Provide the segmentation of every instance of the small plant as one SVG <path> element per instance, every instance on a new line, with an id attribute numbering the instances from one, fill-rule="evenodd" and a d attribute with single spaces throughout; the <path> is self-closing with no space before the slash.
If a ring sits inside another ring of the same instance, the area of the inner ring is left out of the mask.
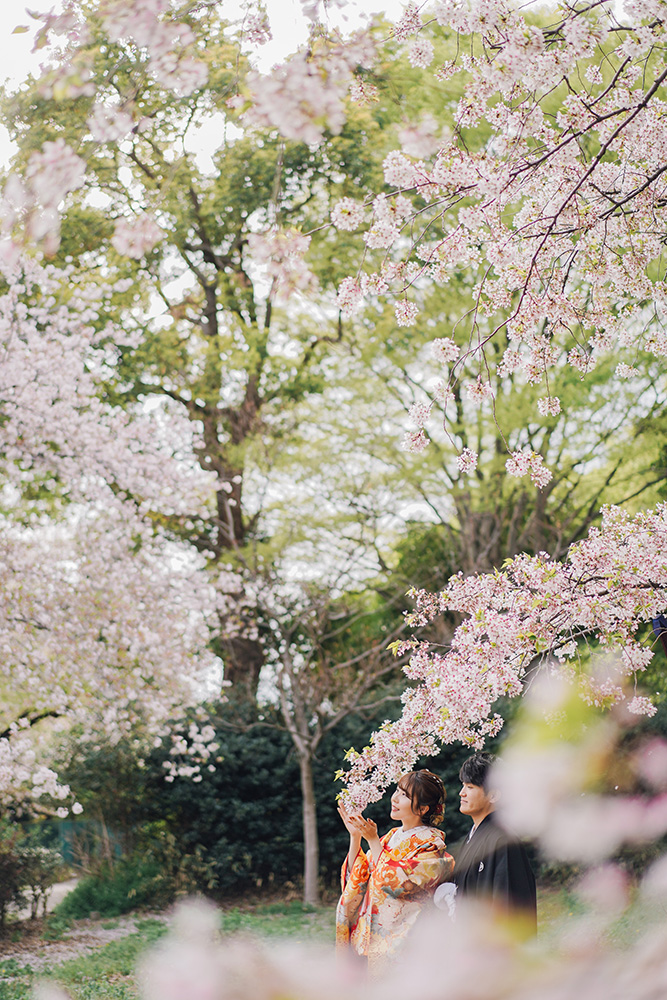
<path id="1" fill-rule="evenodd" d="M 72 922 L 71 918 L 65 917 L 55 912 L 48 915 L 45 921 L 42 931 L 42 937 L 46 940 L 52 941 L 61 939 L 70 928 Z"/>

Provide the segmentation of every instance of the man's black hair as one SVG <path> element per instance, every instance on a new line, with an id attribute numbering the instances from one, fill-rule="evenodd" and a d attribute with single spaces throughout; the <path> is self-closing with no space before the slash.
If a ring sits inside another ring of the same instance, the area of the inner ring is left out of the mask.
<path id="1" fill-rule="evenodd" d="M 459 772 L 459 778 L 462 783 L 471 784 L 487 789 L 487 780 L 489 772 L 497 758 L 491 753 L 483 751 L 474 754 L 465 760 Z"/>

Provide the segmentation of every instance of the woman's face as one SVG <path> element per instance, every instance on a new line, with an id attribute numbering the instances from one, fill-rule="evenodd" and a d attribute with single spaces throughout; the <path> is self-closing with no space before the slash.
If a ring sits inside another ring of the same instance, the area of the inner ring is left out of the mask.
<path id="1" fill-rule="evenodd" d="M 391 801 L 391 818 L 401 822 L 404 827 L 409 828 L 421 824 L 422 820 L 421 814 L 413 810 L 411 797 L 399 784 L 392 796 Z"/>

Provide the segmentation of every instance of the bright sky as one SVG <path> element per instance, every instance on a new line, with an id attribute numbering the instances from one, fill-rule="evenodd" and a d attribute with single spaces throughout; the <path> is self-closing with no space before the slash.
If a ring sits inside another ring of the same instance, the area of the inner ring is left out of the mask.
<path id="1" fill-rule="evenodd" d="M 0 82 L 18 83 L 28 72 L 36 70 L 39 64 L 39 55 L 31 52 L 34 29 L 39 24 L 26 13 L 26 7 L 23 2 L 16 3 L 12 0 L 0 0 Z M 301 11 L 302 5 L 301 0 L 265 0 L 275 40 L 261 49 L 261 68 L 266 71 L 306 38 L 306 23 Z M 335 11 L 332 15 L 332 22 L 348 28 L 358 26 L 364 17 L 379 12 L 391 18 L 398 18 L 405 5 L 405 0 L 350 0 L 349 5 L 342 11 Z M 59 0 L 29 0 L 29 9 L 36 12 L 45 12 L 60 6 Z M 6 162 L 11 153 L 11 146 L 6 131 L 0 125 L 0 165 Z M 228 0 L 223 7 L 232 19 L 239 5 L 237 0 Z M 31 29 L 28 33 L 12 34 L 16 25 L 28 25 Z"/>

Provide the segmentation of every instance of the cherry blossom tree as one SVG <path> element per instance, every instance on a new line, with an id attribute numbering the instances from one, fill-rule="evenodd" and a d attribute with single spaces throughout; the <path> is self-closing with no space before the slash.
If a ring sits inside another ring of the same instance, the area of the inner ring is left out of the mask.
<path id="1" fill-rule="evenodd" d="M 299 764 L 302 804 L 304 844 L 304 902 L 311 905 L 319 904 L 319 856 L 317 822 L 318 794 L 314 784 L 313 764 L 323 737 L 353 713 L 377 711 L 385 702 L 398 700 L 387 682 L 396 678 L 397 666 L 389 645 L 405 629 L 401 618 L 396 619 L 393 630 L 378 628 L 381 610 L 366 597 L 367 607 L 358 595 L 341 593 L 343 583 L 351 577 L 344 563 L 335 568 L 337 577 L 299 590 L 279 585 L 264 586 L 257 596 L 262 619 L 270 624 L 270 638 L 265 640 L 267 671 L 266 683 L 271 685 L 284 727 L 291 737 Z"/>
<path id="2" fill-rule="evenodd" d="M 212 488 L 211 477 L 179 458 L 177 441 L 192 448 L 190 424 L 168 419 L 164 411 L 120 411 L 100 401 L 98 389 L 105 367 L 104 337 L 91 325 L 106 290 L 78 284 L 76 275 L 16 254 L 1 264 L 4 289 L 0 299 L 0 338 L 2 345 L 2 443 L 0 447 L 3 508 L 0 520 L 0 553 L 3 716 L 0 734 L 0 797 L 4 803 L 48 795 L 62 802 L 70 796 L 41 754 L 56 727 L 77 725 L 83 732 L 95 730 L 117 739 L 135 724 L 156 739 L 170 718 L 195 699 L 216 665 L 207 647 L 208 625 L 215 613 L 215 596 L 203 571 L 203 561 L 166 538 L 151 516 L 158 507 L 166 514 L 183 516 L 204 507 Z"/>
<path id="3" fill-rule="evenodd" d="M 325 362 L 331 346 L 345 335 L 335 302 L 335 283 L 352 261 L 349 253 L 332 263 L 338 241 L 330 225 L 311 238 L 299 231 L 327 220 L 332 194 L 349 185 L 364 186 L 377 167 L 377 122 L 364 107 L 318 149 L 262 128 L 259 104 L 247 114 L 245 93 L 260 82 L 248 72 L 242 45 L 263 33 L 255 24 L 226 25 L 215 5 L 192 5 L 178 24 L 169 17 L 169 5 L 138 5 L 129 16 L 122 5 L 105 6 L 99 19 L 94 5 L 69 4 L 63 17 L 46 17 L 37 40 L 54 59 L 42 76 L 6 99 L 6 121 L 20 148 L 5 193 L 8 232 L 39 242 L 59 267 L 74 259 L 78 274 L 96 285 L 102 273 L 113 291 L 100 305 L 96 324 L 106 349 L 106 398 L 131 409 L 167 402 L 191 423 L 195 462 L 216 484 L 205 509 L 171 512 L 156 504 L 155 517 L 206 558 L 211 579 L 223 594 L 221 613 L 230 595 L 245 608 L 246 627 L 236 630 L 223 621 L 217 641 L 225 663 L 225 678 L 254 700 L 264 656 L 252 607 L 244 599 L 249 579 L 277 557 L 281 544 L 274 516 L 272 471 L 298 418 L 295 407 L 326 384 Z M 361 42 L 338 51 L 341 85 L 368 50 Z M 206 129 L 219 133 L 219 146 L 205 164 L 195 154 L 199 135 Z M 125 340 L 101 333 L 110 316 L 124 330 Z M 319 260 L 307 267 L 303 259 L 308 247 Z M 314 317 L 309 303 L 317 298 L 320 316 Z M 154 32 L 148 29 L 150 18 L 160 14 Z M 318 78 L 312 65 L 304 63 L 313 82 Z M 188 41 L 180 56 L 170 49 Z"/>

